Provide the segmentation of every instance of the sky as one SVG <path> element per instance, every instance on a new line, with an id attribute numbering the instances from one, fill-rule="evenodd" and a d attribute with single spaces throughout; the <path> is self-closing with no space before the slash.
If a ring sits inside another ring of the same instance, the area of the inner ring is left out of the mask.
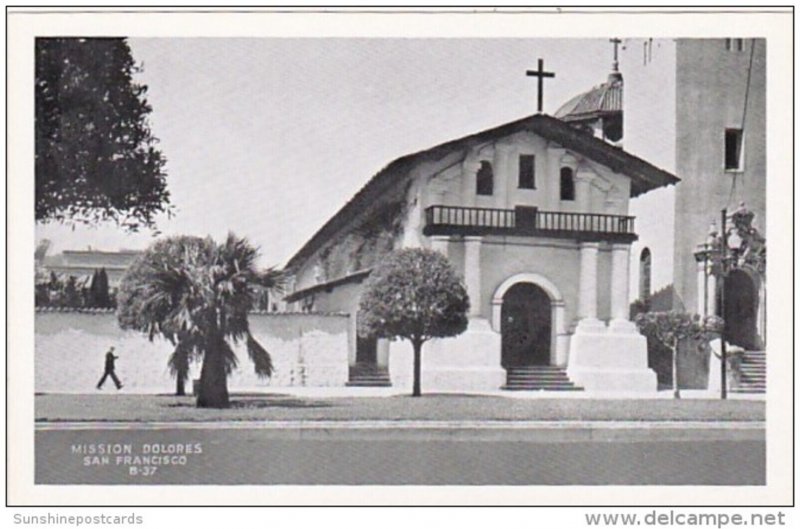
<path id="1" fill-rule="evenodd" d="M 397 157 L 529 115 L 536 112 L 536 79 L 525 75 L 526 69 L 535 69 L 539 57 L 556 78 L 545 80 L 544 111 L 551 114 L 571 97 L 605 81 L 611 67 L 613 48 L 607 39 L 447 39 L 129 38 L 134 60 L 144 68 L 137 79 L 148 86 L 147 99 L 153 108 L 149 123 L 167 160 L 167 181 L 176 215 L 157 218 L 157 228 L 163 235 L 186 234 L 223 238 L 229 231 L 247 238 L 260 248 L 262 266 L 281 266 L 378 171 Z M 112 224 L 92 227 L 36 224 L 36 240 L 51 239 L 50 255 L 66 249 L 143 249 L 155 240 L 153 233 L 128 234 Z M 624 75 L 625 53 L 621 52 L 621 68 Z"/>

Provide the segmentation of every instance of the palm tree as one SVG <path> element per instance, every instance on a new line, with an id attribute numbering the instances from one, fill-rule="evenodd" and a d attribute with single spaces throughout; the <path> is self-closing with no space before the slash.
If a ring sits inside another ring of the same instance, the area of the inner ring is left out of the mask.
<path id="1" fill-rule="evenodd" d="M 173 343 L 175 348 L 168 361 L 168 365 L 171 375 L 176 379 L 176 388 L 175 392 L 176 396 L 184 396 L 186 393 L 185 386 L 189 378 L 190 366 L 192 362 L 198 360 L 198 348 L 190 343 L 190 337 L 177 337 L 177 343 Z"/>
<path id="2" fill-rule="evenodd" d="M 238 363 L 232 346 L 243 341 L 259 376 L 270 377 L 274 371 L 269 353 L 254 339 L 249 329 L 248 314 L 259 295 L 266 289 L 279 290 L 282 286 L 282 273 L 274 269 L 256 270 L 257 250 L 245 240 L 230 233 L 223 243 L 217 244 L 212 239 L 186 236 L 170 237 L 155 243 L 132 265 L 121 282 L 117 315 L 121 327 L 146 332 L 151 340 L 159 335 L 176 345 L 169 364 L 180 390 L 188 375 L 189 364 L 194 360 L 202 360 L 197 407 L 225 408 L 229 406 L 227 378 Z"/>

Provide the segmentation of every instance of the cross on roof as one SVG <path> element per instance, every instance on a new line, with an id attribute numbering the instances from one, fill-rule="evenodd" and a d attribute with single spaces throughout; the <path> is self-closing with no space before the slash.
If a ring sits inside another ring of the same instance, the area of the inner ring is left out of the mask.
<path id="1" fill-rule="evenodd" d="M 622 41 L 621 39 L 617 38 L 612 38 L 608 40 L 613 44 L 614 50 L 614 58 L 612 66 L 614 72 L 618 71 L 619 64 L 618 61 L 618 48 Z"/>
<path id="2" fill-rule="evenodd" d="M 537 110 L 539 114 L 543 111 L 543 82 L 544 78 L 554 78 L 556 73 L 544 71 L 543 63 L 543 59 L 539 58 L 538 61 L 538 70 L 527 70 L 526 75 L 529 76 L 533 76 L 538 78 L 538 103 Z"/>

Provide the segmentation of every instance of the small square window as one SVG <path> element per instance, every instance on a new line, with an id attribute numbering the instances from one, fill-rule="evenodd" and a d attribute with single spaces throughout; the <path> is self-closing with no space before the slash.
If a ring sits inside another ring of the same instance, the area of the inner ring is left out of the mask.
<path id="1" fill-rule="evenodd" d="M 738 171 L 743 169 L 743 131 L 740 129 L 726 129 L 724 142 L 725 156 L 724 162 L 726 171 Z"/>
<path id="2" fill-rule="evenodd" d="M 532 155 L 519 155 L 519 174 L 518 187 L 522 189 L 535 189 L 535 157 Z"/>

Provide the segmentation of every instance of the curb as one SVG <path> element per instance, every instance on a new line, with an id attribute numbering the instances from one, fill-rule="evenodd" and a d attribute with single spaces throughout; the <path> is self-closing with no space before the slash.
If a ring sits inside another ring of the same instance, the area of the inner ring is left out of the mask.
<path id="1" fill-rule="evenodd" d="M 113 435 L 132 433 L 155 436 L 173 434 L 177 431 L 186 433 L 204 431 L 213 435 L 217 432 L 258 432 L 259 437 L 279 439 L 373 440 L 458 441 L 533 442 L 549 443 L 570 442 L 729 441 L 766 441 L 766 424 L 761 421 L 724 422 L 714 421 L 654 421 L 648 422 L 626 421 L 403 421 L 272 421 L 268 422 L 238 421 L 232 422 L 218 421 L 212 422 L 140 423 L 128 422 L 80 422 L 36 423 L 35 430 L 37 434 L 72 432 Z"/>

